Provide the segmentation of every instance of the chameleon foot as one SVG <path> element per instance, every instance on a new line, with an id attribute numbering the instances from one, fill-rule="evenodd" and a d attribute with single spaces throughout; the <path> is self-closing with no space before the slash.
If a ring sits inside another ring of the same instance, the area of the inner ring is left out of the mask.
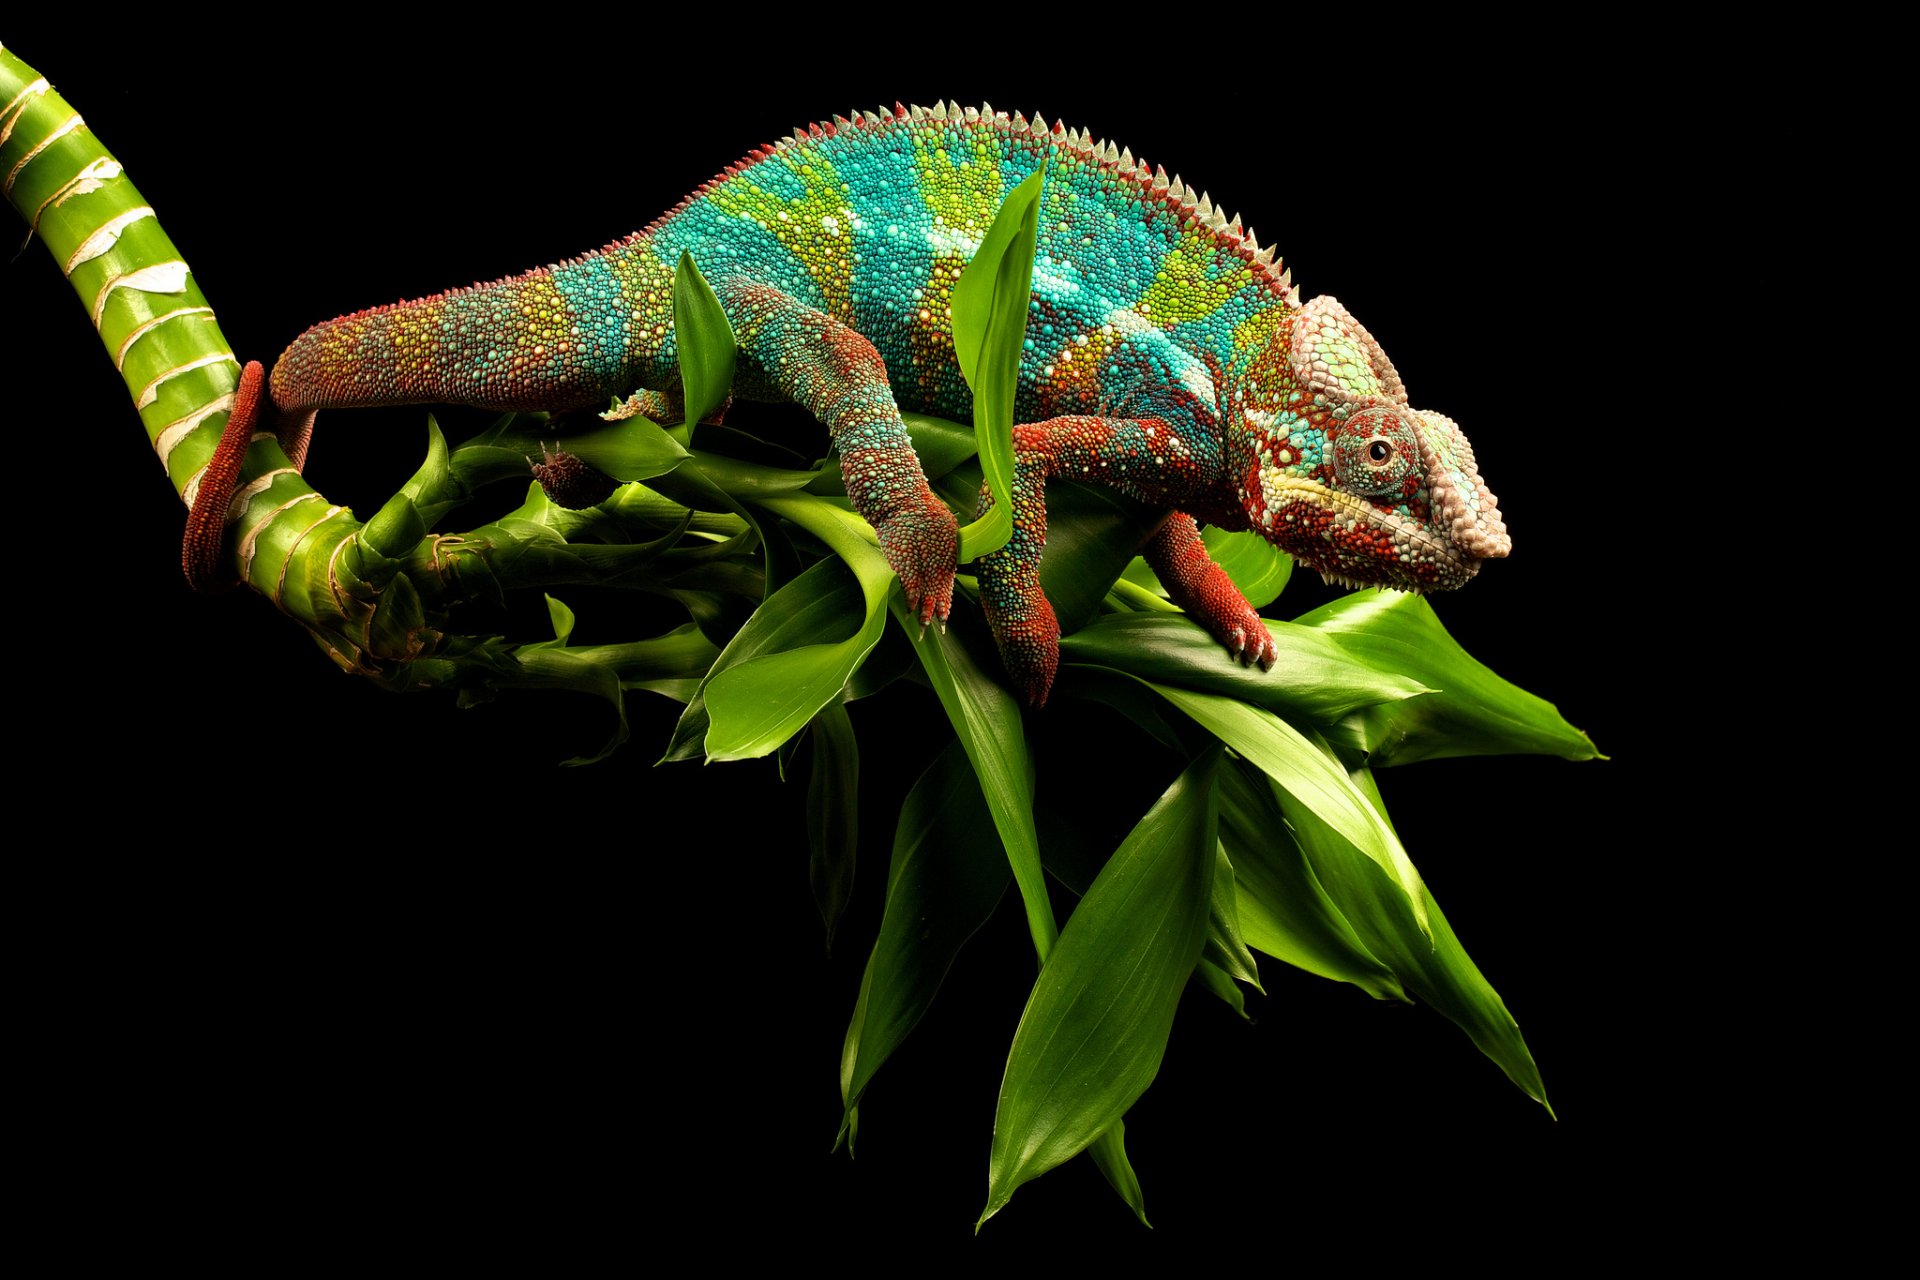
<path id="1" fill-rule="evenodd" d="M 923 485 L 921 500 L 895 511 L 876 526 L 881 549 L 903 585 L 910 610 L 918 614 L 923 632 L 935 620 L 944 625 L 950 613 L 958 544 L 957 522 L 949 509 Z"/>
<path id="2" fill-rule="evenodd" d="M 1045 706 L 1058 669 L 1060 629 L 1053 608 L 1043 595 L 1036 592 L 1018 620 L 990 616 L 1001 657 L 1014 685 L 1022 694 L 1028 705 L 1037 708 Z"/>
<path id="3" fill-rule="evenodd" d="M 1169 592 L 1170 598 L 1226 647 L 1234 659 L 1244 664 L 1257 663 L 1265 671 L 1277 657 L 1277 648 L 1263 620 L 1228 576 L 1211 559 L 1191 517 L 1175 511 L 1144 550 L 1147 561 Z"/>

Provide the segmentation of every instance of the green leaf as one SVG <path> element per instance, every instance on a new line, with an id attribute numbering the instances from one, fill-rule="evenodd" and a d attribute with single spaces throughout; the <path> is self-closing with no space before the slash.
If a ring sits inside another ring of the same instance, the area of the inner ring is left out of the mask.
<path id="1" fill-rule="evenodd" d="M 1223 570 L 1255 609 L 1268 605 L 1282 593 L 1290 577 L 1292 565 L 1291 557 L 1253 531 L 1230 532 L 1214 526 L 1202 531 L 1202 540 L 1215 564 Z"/>
<path id="2" fill-rule="evenodd" d="M 1296 842 L 1289 835 L 1286 817 L 1276 797 L 1277 789 L 1256 767 L 1244 761 L 1232 761 L 1222 769 L 1219 782 L 1219 831 L 1233 867 L 1238 921 L 1245 941 L 1252 947 L 1300 969 L 1333 980 L 1353 983 L 1377 999 L 1408 999 L 1395 974 L 1373 955 L 1326 893 Z"/>
<path id="3" fill-rule="evenodd" d="M 1019 1186 L 1080 1152 L 1123 1117 L 1156 1076 L 1179 1000 L 1206 938 L 1217 843 L 1213 794 L 1218 751 L 1210 751 L 1181 775 L 1116 850 L 1070 918 L 1035 985 L 1012 1043 L 996 1113 L 984 1221 L 1002 1208 Z"/>
<path id="4" fill-rule="evenodd" d="M 1397 592 L 1362 591 L 1349 595 L 1302 616 L 1298 624 L 1322 631 L 1358 659 L 1381 671 L 1400 673 L 1435 691 L 1419 699 L 1362 710 L 1331 736 L 1338 746 L 1376 766 L 1410 763 L 1425 759 L 1481 754 L 1536 753 L 1583 761 L 1600 755 L 1588 737 L 1565 721 L 1553 705 L 1507 682 L 1466 653 L 1447 633 L 1425 597 Z"/>
<path id="5" fill-rule="evenodd" d="M 1018 703 L 960 639 L 968 630 L 958 618 L 951 632 L 923 634 L 919 619 L 907 610 L 903 593 L 895 592 L 890 599 L 895 618 L 907 635 L 973 767 L 1021 893 L 1037 954 L 1044 962 L 1058 933 L 1047 894 L 1034 818 L 1033 767 Z"/>
<path id="6" fill-rule="evenodd" d="M 895 832 L 884 916 L 863 977 L 860 997 L 843 1047 L 840 1086 L 849 1122 L 870 1081 L 926 1013 L 961 947 L 984 924 L 1005 892 L 1010 873 L 977 780 L 960 742 L 952 741 L 907 793 Z"/>
<path id="7" fill-rule="evenodd" d="M 1515 1021 L 1496 992 L 1466 954 L 1436 902 L 1422 887 L 1423 916 L 1416 918 L 1403 892 L 1372 861 L 1358 856 L 1348 841 L 1330 829 L 1315 812 L 1282 791 L 1275 795 L 1300 848 L 1326 892 L 1370 952 L 1392 969 L 1406 989 L 1456 1023 L 1521 1089 L 1546 1106 L 1548 1102 L 1538 1070 Z M 1358 769 L 1353 779 L 1375 808 L 1384 811 L 1370 773 Z"/>
<path id="8" fill-rule="evenodd" d="M 1232 697 L 1309 724 L 1329 725 L 1361 707 L 1410 698 L 1426 691 L 1419 683 L 1360 661 L 1327 636 L 1315 630 L 1283 622 L 1266 622 L 1279 654 L 1272 670 L 1236 662 L 1214 638 L 1187 616 L 1139 613 L 1104 617 L 1061 639 L 1061 654 L 1065 663 L 1101 666 L 1126 672 L 1139 678 Z"/>
<path id="9" fill-rule="evenodd" d="M 711 674 L 703 694 L 709 723 L 705 751 L 710 760 L 756 758 L 774 750 L 809 722 L 822 707 L 838 699 L 848 680 L 877 642 L 885 624 L 884 591 L 861 582 L 865 617 L 854 636 L 833 644 L 817 644 L 759 654 Z M 792 590 L 807 574 L 781 590 Z"/>
<path id="10" fill-rule="evenodd" d="M 710 715 L 706 703 L 707 688 L 717 675 L 754 658 L 795 649 L 828 647 L 844 640 L 850 619 L 859 616 L 864 603 L 859 581 L 840 559 L 829 558 L 815 564 L 759 606 L 748 621 L 725 646 L 683 713 L 661 762 L 694 758 L 703 753 L 710 729 Z"/>
<path id="11" fill-rule="evenodd" d="M 761 504 L 777 515 L 785 516 L 827 543 L 853 573 L 861 590 L 864 619 L 857 634 L 837 644 L 814 646 L 758 656 L 714 674 L 703 695 L 710 722 L 706 743 L 709 759 L 749 758 L 769 753 L 799 730 L 827 701 L 838 699 L 850 678 L 873 648 L 884 630 L 888 597 L 896 578 L 876 546 L 864 539 L 872 531 L 863 520 L 821 498 L 796 493 L 763 497 Z"/>
<path id="12" fill-rule="evenodd" d="M 1402 889 L 1417 919 L 1425 928 L 1425 901 L 1419 876 L 1392 828 L 1341 767 L 1291 725 L 1263 709 L 1220 696 L 1151 682 L 1145 683 L 1262 770 L 1284 790 L 1385 871 Z"/>
<path id="13" fill-rule="evenodd" d="M 731 390 L 736 356 L 736 338 L 723 308 L 687 250 L 682 252 L 673 278 L 673 319 L 677 362 L 681 377 L 685 422 L 694 425 L 722 406 Z"/>
<path id="14" fill-rule="evenodd" d="M 378 554 L 389 557 L 402 556 L 415 547 L 427 533 L 427 527 L 415 505 L 403 489 L 388 500 L 368 522 L 360 535 L 368 547 Z"/>
<path id="15" fill-rule="evenodd" d="M 1250 1020 L 1246 1012 L 1244 995 L 1236 981 L 1204 955 L 1196 966 L 1192 981 L 1226 1004 L 1243 1019 Z"/>
<path id="16" fill-rule="evenodd" d="M 940 477 L 978 453 L 978 439 L 973 428 L 940 417 L 903 410 L 901 416 L 925 476 L 931 481 Z"/>
<path id="17" fill-rule="evenodd" d="M 518 654 L 518 676 L 496 682 L 502 687 L 570 689 L 606 699 L 616 711 L 616 727 L 610 739 L 594 755 L 575 757 L 562 762 L 570 766 L 592 764 L 604 759 L 626 741 L 629 733 L 620 678 L 613 668 L 566 649 L 549 644 L 522 646 Z"/>
<path id="18" fill-rule="evenodd" d="M 811 737 L 814 751 L 806 801 L 807 825 L 810 850 L 809 880 L 825 926 L 827 949 L 831 951 L 836 928 L 852 893 L 856 868 L 859 761 L 858 745 L 850 719 L 841 701 L 830 701 L 813 717 Z"/>
<path id="19" fill-rule="evenodd" d="M 1209 913 L 1208 937 L 1204 953 L 1207 959 L 1232 977 L 1262 991 L 1256 961 L 1248 949 L 1241 932 L 1233 866 L 1223 844 L 1217 848 L 1212 897 Z"/>
<path id="20" fill-rule="evenodd" d="M 1134 1212 L 1142 1225 L 1152 1227 L 1144 1212 L 1144 1199 L 1141 1186 L 1125 1150 L 1125 1123 L 1117 1118 L 1111 1126 L 1100 1134 L 1088 1148 L 1088 1154 L 1111 1187 Z"/>
<path id="21" fill-rule="evenodd" d="M 545 597 L 558 646 L 565 647 L 570 639 L 576 620 L 573 611 L 561 601 L 548 593 Z"/>
<path id="22" fill-rule="evenodd" d="M 430 528 L 464 496 L 452 475 L 449 447 L 435 417 L 428 414 L 428 453 L 420 467 L 399 490 L 419 508 L 425 524 Z"/>
<path id="23" fill-rule="evenodd" d="M 695 449 L 690 455 L 700 477 L 709 482 L 712 488 L 705 496 L 718 492 L 744 501 L 759 501 L 769 497 L 791 494 L 806 488 L 819 474 L 817 470 L 799 471 L 766 466 Z M 671 494 L 668 486 L 678 481 L 683 473 L 676 473 L 672 479 L 655 486 Z"/>
<path id="24" fill-rule="evenodd" d="M 1075 631 L 1097 615 L 1101 601 L 1134 555 L 1164 519 L 1165 513 L 1104 487 L 1055 480 L 1047 485 L 1047 541 L 1040 568 L 1041 585 L 1064 631 Z"/>
<path id="25" fill-rule="evenodd" d="M 684 701 L 693 695 L 701 680 L 719 656 L 719 650 L 708 641 L 695 624 L 689 622 L 660 635 L 642 640 L 571 648 L 569 652 L 608 667 L 621 680 L 623 688 L 649 688 Z"/>
<path id="26" fill-rule="evenodd" d="M 987 481 L 1000 500 L 985 516 L 961 529 L 959 560 L 964 563 L 1001 548 L 1011 536 L 1014 459 L 1012 436 L 1014 403 L 1030 298 L 1031 271 L 1037 236 L 1037 218 L 1045 171 L 1044 163 L 1007 195 L 994 221 L 951 292 L 952 322 L 957 360 L 974 396 L 974 418 L 980 456 Z"/>

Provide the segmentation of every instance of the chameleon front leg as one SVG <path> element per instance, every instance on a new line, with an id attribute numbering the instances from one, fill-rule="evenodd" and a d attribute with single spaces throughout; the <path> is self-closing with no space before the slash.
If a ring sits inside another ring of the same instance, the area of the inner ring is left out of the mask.
<path id="1" fill-rule="evenodd" d="M 1209 555 L 1192 517 L 1176 510 L 1152 538 L 1142 553 L 1173 601 L 1215 636 L 1235 658 L 1267 668 L 1277 656 L 1276 644 L 1253 606 Z"/>
<path id="2" fill-rule="evenodd" d="M 801 405 L 827 426 L 842 461 L 842 474 L 851 504 L 877 531 L 883 553 L 902 582 L 910 608 L 918 612 L 922 626 L 949 616 L 958 542 L 957 521 L 927 484 L 893 398 L 884 363 L 870 341 L 845 324 L 774 287 L 750 282 L 715 280 L 714 287 L 733 324 L 742 359 L 736 371 L 736 391 L 751 396 L 760 391 Z"/>
<path id="3" fill-rule="evenodd" d="M 1048 530 L 1043 487 L 1052 476 L 1105 485 L 1154 506 L 1176 507 L 1204 487 L 1215 469 L 1162 418 L 1118 419 L 1087 416 L 1065 416 L 1014 428 L 1015 465 L 1013 531 L 1007 546 L 979 560 L 978 571 L 982 605 L 1009 674 L 1033 707 L 1044 705 L 1057 671 L 1060 628 L 1040 585 L 1039 568 Z M 996 499 L 983 489 L 980 509 L 988 509 Z"/>

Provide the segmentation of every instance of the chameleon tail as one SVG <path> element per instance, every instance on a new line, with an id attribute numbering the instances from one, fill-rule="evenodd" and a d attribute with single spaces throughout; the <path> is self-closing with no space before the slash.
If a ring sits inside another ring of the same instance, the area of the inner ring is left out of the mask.
<path id="1" fill-rule="evenodd" d="M 262 421 L 276 418 L 270 406 L 264 405 L 265 372 L 261 363 L 253 360 L 245 367 L 216 451 L 191 488 L 191 504 L 183 540 L 183 570 L 193 590 L 205 592 L 221 591 L 234 584 L 220 572 L 220 557 L 235 490 L 245 456 Z M 296 472 L 302 469 L 315 413 L 307 413 L 280 417 L 273 429 Z"/>

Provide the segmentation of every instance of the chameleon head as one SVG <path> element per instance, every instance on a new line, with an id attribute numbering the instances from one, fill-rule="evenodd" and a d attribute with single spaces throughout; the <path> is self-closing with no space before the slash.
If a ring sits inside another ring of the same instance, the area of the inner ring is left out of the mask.
<path id="1" fill-rule="evenodd" d="M 1404 387 L 1378 342 L 1332 298 L 1323 296 L 1292 312 L 1237 390 L 1232 418 L 1242 446 L 1241 498 L 1254 529 L 1329 580 L 1353 586 L 1380 586 L 1418 592 L 1453 589 L 1473 577 L 1483 560 L 1505 557 L 1512 547 L 1493 495 L 1479 476 L 1470 444 L 1451 418 L 1409 407 Z"/>

